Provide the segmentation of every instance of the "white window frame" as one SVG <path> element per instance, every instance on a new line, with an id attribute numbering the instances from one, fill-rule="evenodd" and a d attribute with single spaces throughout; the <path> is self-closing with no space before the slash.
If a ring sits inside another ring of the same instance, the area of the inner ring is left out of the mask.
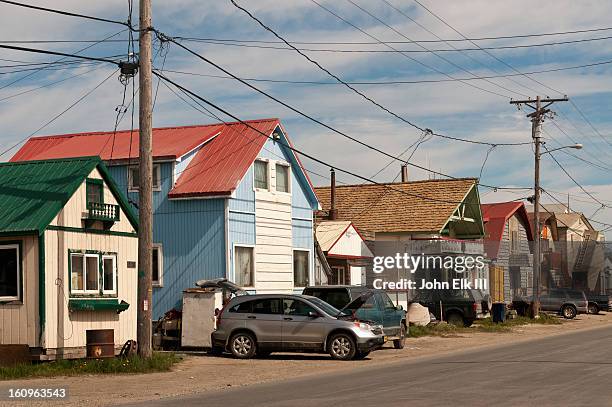
<path id="1" fill-rule="evenodd" d="M 252 289 L 255 287 L 256 277 L 256 260 L 255 245 L 245 244 L 240 243 L 233 245 L 232 258 L 232 267 L 233 277 L 232 282 L 236 282 L 236 247 L 243 248 L 251 248 L 253 255 L 253 275 L 252 281 L 253 285 L 249 286 L 243 286 L 242 288 Z"/>
<path id="2" fill-rule="evenodd" d="M 102 283 L 101 290 L 102 288 L 102 294 L 117 294 L 117 277 L 118 279 L 117 270 L 117 256 L 114 254 L 105 254 L 101 256 L 102 261 L 101 262 L 102 268 L 100 271 Z M 104 287 L 105 283 L 104 264 L 104 259 L 111 259 L 113 262 L 113 271 L 112 275 L 113 281 L 113 290 L 105 290 Z"/>
<path id="3" fill-rule="evenodd" d="M 292 174 L 291 167 L 288 163 L 281 161 L 277 161 L 274 163 L 275 171 L 275 190 L 276 192 L 285 194 L 290 195 L 292 191 L 291 184 L 292 186 Z M 287 191 L 279 191 L 277 188 L 277 181 L 278 177 L 276 174 L 278 165 L 286 168 L 287 170 Z"/>
<path id="4" fill-rule="evenodd" d="M 258 158 L 254 160 L 253 165 L 253 190 L 256 191 L 270 191 L 271 189 L 271 175 L 270 160 L 262 158 Z M 267 167 L 267 188 L 260 188 L 256 187 L 256 183 L 255 164 L 258 161 L 265 163 Z"/>
<path id="5" fill-rule="evenodd" d="M 158 279 L 156 283 L 156 281 L 152 281 L 153 288 L 154 287 L 163 287 L 163 270 L 164 272 L 163 263 L 163 248 L 162 244 L 158 243 L 155 243 L 152 245 L 153 249 L 157 249 L 158 253 Z"/>
<path id="6" fill-rule="evenodd" d="M 311 285 L 311 253 L 310 249 L 293 248 L 292 253 L 292 270 L 293 282 L 294 288 L 304 288 L 309 285 Z M 307 253 L 307 259 L 306 282 L 306 286 L 300 286 L 296 285 L 295 276 L 294 262 L 295 252 L 297 251 Z"/>
<path id="7" fill-rule="evenodd" d="M 132 177 L 132 169 L 136 169 L 140 168 L 136 165 L 132 165 L 127 167 L 128 173 L 128 192 L 138 192 L 140 187 L 133 186 Z M 158 185 L 153 184 L 153 191 L 157 191 L 157 192 L 161 191 L 161 185 L 162 181 L 161 176 L 161 164 L 157 163 L 153 163 L 153 171 L 157 173 L 157 178 L 160 184 Z M 155 180 L 155 177 L 151 178 Z"/>
<path id="8" fill-rule="evenodd" d="M 71 266 L 69 272 L 71 280 L 72 277 L 73 256 L 80 257 L 82 258 L 83 272 L 83 289 L 81 290 L 76 289 L 71 285 L 71 294 L 100 294 L 100 257 L 98 254 L 78 252 L 76 251 L 70 253 L 70 264 Z M 87 267 L 87 262 L 86 260 L 88 257 L 96 259 L 97 268 L 98 290 L 87 290 L 87 276 L 88 272 Z"/>
<path id="9" fill-rule="evenodd" d="M 21 290 L 22 268 L 21 261 L 20 244 L 0 244 L 0 248 L 5 249 L 15 249 L 17 257 L 17 296 L 4 296 L 0 297 L 0 301 L 4 302 L 11 301 L 21 301 Z"/>

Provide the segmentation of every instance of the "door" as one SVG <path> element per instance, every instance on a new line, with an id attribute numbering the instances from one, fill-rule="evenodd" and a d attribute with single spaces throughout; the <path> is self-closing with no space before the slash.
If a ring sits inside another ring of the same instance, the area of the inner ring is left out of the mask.
<path id="1" fill-rule="evenodd" d="M 251 307 L 246 319 L 245 327 L 254 332 L 257 338 L 258 346 L 265 348 L 275 348 L 280 349 L 282 345 L 282 323 L 281 302 L 281 298 L 265 298 L 251 301 Z"/>
<path id="2" fill-rule="evenodd" d="M 282 339 L 283 349 L 287 350 L 306 349 L 322 349 L 326 333 L 325 324 L 326 319 L 323 317 L 314 317 L 309 314 L 313 313 L 320 316 L 320 313 L 311 305 L 301 300 L 292 298 L 284 298 L 283 303 L 282 334 Z"/>
<path id="3" fill-rule="evenodd" d="M 331 268 L 332 272 L 331 281 L 330 280 L 330 285 L 345 285 L 347 284 L 346 267 L 342 266 L 332 266 Z"/>
<path id="4" fill-rule="evenodd" d="M 401 318 L 402 312 L 397 309 L 395 305 L 386 292 L 379 292 L 377 296 L 379 305 L 382 309 L 384 321 L 383 325 L 385 334 L 386 333 L 389 335 L 398 335 L 400 331 Z"/>

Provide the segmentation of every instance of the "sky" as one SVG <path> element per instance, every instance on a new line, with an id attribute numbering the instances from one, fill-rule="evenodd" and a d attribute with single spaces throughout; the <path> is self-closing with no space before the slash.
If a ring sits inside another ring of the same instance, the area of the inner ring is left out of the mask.
<path id="1" fill-rule="evenodd" d="M 254 1 L 235 0 L 289 42 L 311 42 L 295 46 L 307 49 L 304 53 L 344 81 L 376 83 L 354 87 L 404 120 L 443 135 L 492 143 L 518 143 L 532 140 L 527 108 L 519 111 L 510 99 L 568 96 L 571 101 L 552 105 L 555 116 L 544 121 L 542 135 L 548 149 L 581 143 L 583 150 L 562 150 L 542 156 L 541 186 L 559 200 L 596 221 L 612 224 L 612 102 L 612 64 L 528 75 L 522 73 L 589 64 L 612 60 L 612 30 L 585 33 L 477 41 L 479 47 L 518 46 L 599 38 L 593 41 L 535 47 L 508 48 L 483 51 L 468 41 L 412 43 L 408 41 L 457 40 L 463 37 L 413 0 L 335 0 Z M 532 188 L 534 155 L 530 145 L 494 147 L 427 136 L 416 150 L 407 148 L 422 138 L 423 133 L 350 90 L 283 43 L 185 41 L 181 42 L 239 77 L 285 81 L 325 82 L 321 84 L 258 82 L 251 83 L 299 110 L 351 136 L 391 154 L 409 159 L 411 164 L 456 177 L 480 177 L 481 183 L 501 188 L 480 188 L 482 202 L 497 202 L 525 198 L 533 193 L 528 190 L 502 188 Z M 115 67 L 109 64 L 81 64 L 37 71 L 10 72 L 38 68 L 21 64 L 56 61 L 59 57 L 2 49 L 0 53 L 0 153 L 17 146 L 0 157 L 1 162 L 9 159 L 28 136 L 93 131 L 113 131 L 119 107 L 131 105 L 131 83 L 125 100 Z M 154 42 L 154 66 L 175 81 L 224 108 L 241 119 L 279 117 L 297 148 L 337 167 L 386 183 L 398 178 L 400 163 L 347 139 L 307 119 L 231 79 L 200 75 L 225 75 L 172 43 L 161 48 Z M 476 1 L 464 2 L 420 0 L 422 4 L 467 38 L 536 34 L 610 27 L 611 1 Z M 170 36 L 249 41 L 279 41 L 229 1 L 173 0 L 153 2 L 153 26 Z M 0 41 L 66 40 L 97 41 L 115 34 L 112 40 L 94 45 L 81 53 L 90 56 L 126 56 L 128 35 L 124 26 L 63 16 L 0 3 Z M 154 82 L 156 100 L 153 118 L 154 127 L 206 124 L 217 120 L 187 105 L 164 85 Z M 90 1 L 55 0 L 53 8 L 126 22 L 128 13 L 127 0 Z M 93 43 L 18 43 L 14 45 L 73 53 Z M 316 185 L 328 184 L 329 168 L 306 159 L 302 160 Z M 411 181 L 439 176 L 410 165 L 408 174 Z M 514 74 L 512 77 L 459 81 L 453 79 Z M 117 127 L 123 130 L 131 126 L 130 108 Z M 355 183 L 361 181 L 338 171 L 338 182 Z M 29 4 L 51 7 L 49 1 L 27 0 Z M 430 81 L 425 83 L 379 84 L 391 81 Z M 367 44 L 315 44 L 323 42 L 359 42 Z M 358 51 L 380 52 L 328 52 L 315 49 Z M 553 157 L 560 163 L 580 187 L 554 162 Z M 542 202 L 555 202 L 546 193 Z M 138 19 L 137 3 L 133 18 Z"/>

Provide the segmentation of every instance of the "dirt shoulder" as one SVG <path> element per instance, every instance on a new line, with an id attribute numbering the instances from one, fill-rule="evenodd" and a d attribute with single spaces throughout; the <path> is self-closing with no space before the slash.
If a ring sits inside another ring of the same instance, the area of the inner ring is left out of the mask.
<path id="1" fill-rule="evenodd" d="M 366 368 L 382 364 L 465 351 L 470 349 L 514 343 L 612 325 L 612 313 L 598 315 L 582 315 L 558 325 L 546 325 L 534 324 L 516 327 L 510 332 L 495 333 L 469 332 L 450 337 L 424 337 L 408 339 L 404 350 L 397 350 L 387 347 L 372 353 L 366 360 L 346 362 L 334 361 L 326 355 L 300 354 L 273 354 L 268 359 L 238 360 L 228 357 L 216 357 L 201 355 L 189 355 L 170 372 L 132 375 L 105 375 L 47 378 L 0 382 L 0 388 L 15 387 L 50 387 L 69 386 L 70 401 L 61 405 L 87 405 L 92 406 L 113 405 L 200 393 L 286 379 L 325 372 Z"/>

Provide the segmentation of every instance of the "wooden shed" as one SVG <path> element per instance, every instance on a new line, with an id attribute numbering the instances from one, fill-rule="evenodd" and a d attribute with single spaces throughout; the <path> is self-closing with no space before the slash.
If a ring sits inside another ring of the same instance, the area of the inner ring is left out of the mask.
<path id="1" fill-rule="evenodd" d="M 0 164 L 0 344 L 28 344 L 34 358 L 47 359 L 85 356 L 86 330 L 113 329 L 115 348 L 119 348 L 125 341 L 136 338 L 137 262 L 137 220 L 128 203 L 112 181 L 104 165 L 98 157 L 84 157 L 73 159 L 57 159 Z"/>

